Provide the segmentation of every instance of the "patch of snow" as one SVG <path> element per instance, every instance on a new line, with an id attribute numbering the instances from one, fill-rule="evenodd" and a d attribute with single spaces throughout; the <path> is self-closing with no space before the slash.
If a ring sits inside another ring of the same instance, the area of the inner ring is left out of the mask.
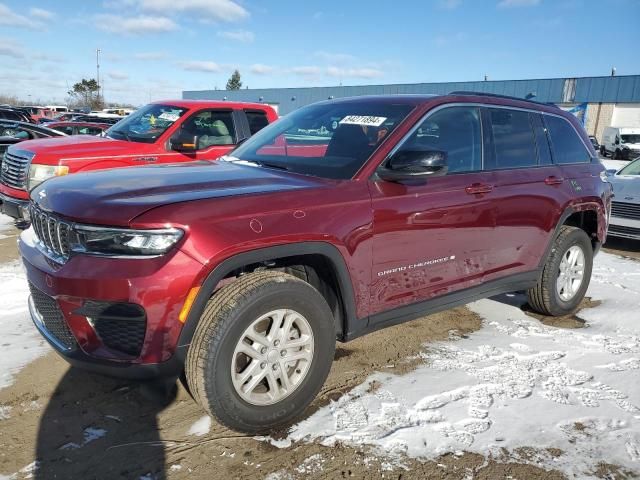
<path id="1" fill-rule="evenodd" d="M 325 461 L 321 454 L 314 454 L 307 458 L 299 465 L 295 469 L 297 473 L 304 474 L 309 474 L 318 472 L 323 471 L 323 464 Z"/>
<path id="2" fill-rule="evenodd" d="M 182 468 L 183 467 L 179 464 L 173 464 L 175 465 L 171 465 L 169 470 L 172 471 L 180 471 Z"/>
<path id="3" fill-rule="evenodd" d="M 0 330 L 3 334 L 0 340 L 0 346 L 2 350 L 0 357 L 0 389 L 10 385 L 18 371 L 32 361 L 50 351 L 50 347 L 37 331 L 30 318 L 27 305 L 29 292 L 27 282 L 19 260 L 6 263 L 0 264 L 0 304 L 2 308 L 0 312 Z"/>
<path id="4" fill-rule="evenodd" d="M 211 418 L 207 415 L 202 417 L 193 424 L 188 431 L 186 435 L 203 436 L 210 432 L 211 422 Z"/>
<path id="5" fill-rule="evenodd" d="M 72 450 L 81 448 L 90 443 L 98 439 L 103 437 L 107 434 L 107 430 L 99 428 L 91 427 L 86 427 L 83 432 L 83 440 L 81 444 L 76 443 L 72 442 L 65 444 L 58 449 L 63 450 Z"/>
<path id="6" fill-rule="evenodd" d="M 316 441 L 331 447 L 340 442 L 352 445 L 367 444 L 387 454 L 390 462 L 405 455 L 417 458 L 434 458 L 444 453 L 468 451 L 500 459 L 504 448 L 513 453 L 520 447 L 533 447 L 540 450 L 540 455 L 519 460 L 562 470 L 569 476 L 585 478 L 601 460 L 640 472 L 640 385 L 637 374 L 640 350 L 640 262 L 602 253 L 596 258 L 588 295 L 602 304 L 578 313 L 587 323 L 583 329 L 564 329 L 547 326 L 522 312 L 520 308 L 493 300 L 481 300 L 467 306 L 483 318 L 483 329 L 455 341 L 428 344 L 423 356 L 427 364 L 404 376 L 376 373 L 355 389 L 292 428 L 287 441 Z M 550 447 L 562 449 L 563 454 L 555 458 L 543 450 Z M 374 380 L 382 384 L 376 392 L 367 392 L 369 383 Z M 521 294 L 508 298 L 510 303 L 527 301 Z"/>
<path id="7" fill-rule="evenodd" d="M 9 419 L 12 416 L 10 415 L 12 408 L 12 406 L 8 406 L 0 405 L 0 421 Z"/>

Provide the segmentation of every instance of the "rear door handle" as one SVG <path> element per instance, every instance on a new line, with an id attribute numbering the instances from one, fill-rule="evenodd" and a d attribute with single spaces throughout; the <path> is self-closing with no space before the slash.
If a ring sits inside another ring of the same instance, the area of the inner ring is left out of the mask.
<path id="1" fill-rule="evenodd" d="M 477 194 L 490 193 L 493 189 L 493 185 L 484 184 L 478 183 L 473 183 L 472 185 L 468 186 L 464 189 L 467 194 Z"/>
<path id="2" fill-rule="evenodd" d="M 550 176 L 544 179 L 544 181 L 546 185 L 557 185 L 562 184 L 564 180 L 562 177 Z"/>

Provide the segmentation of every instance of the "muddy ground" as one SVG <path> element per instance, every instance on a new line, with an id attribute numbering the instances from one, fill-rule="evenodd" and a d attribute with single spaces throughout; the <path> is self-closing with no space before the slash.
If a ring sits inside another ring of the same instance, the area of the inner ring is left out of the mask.
<path id="1" fill-rule="evenodd" d="M 281 450 L 266 442 L 228 430 L 214 423 L 207 434 L 199 436 L 188 433 L 190 428 L 205 415 L 180 385 L 174 398 L 164 404 L 149 397 L 149 392 L 139 385 L 70 369 L 66 363 L 52 353 L 30 364 L 19 373 L 14 384 L 0 391 L 0 477 L 47 479 L 188 479 L 264 479 L 332 478 L 455 479 L 471 478 L 484 479 L 563 479 L 561 472 L 544 470 L 531 465 L 519 463 L 512 458 L 488 459 L 476 454 L 447 455 L 430 462 L 407 459 L 391 462 L 377 451 L 344 446 L 326 447 L 313 443 L 298 443 Z M 304 417 L 363 382 L 373 372 L 405 373 L 418 365 L 420 360 L 406 360 L 429 348 L 429 342 L 447 339 L 451 333 L 465 335 L 481 327 L 480 318 L 462 307 L 371 334 L 347 344 L 339 344 L 331 373 L 319 396 L 306 412 Z M 614 466 L 604 464 L 594 473 L 603 478 L 632 478 L 631 473 L 621 471 Z M 15 258 L 15 238 L 0 239 L 0 262 Z M 556 326 L 570 328 L 581 327 L 579 313 L 574 317 L 554 320 Z"/>

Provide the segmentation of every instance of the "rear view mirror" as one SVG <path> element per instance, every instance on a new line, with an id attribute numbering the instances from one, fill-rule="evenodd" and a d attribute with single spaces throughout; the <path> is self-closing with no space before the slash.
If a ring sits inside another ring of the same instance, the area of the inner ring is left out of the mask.
<path id="1" fill-rule="evenodd" d="M 419 179 L 429 176 L 438 176 L 445 175 L 447 171 L 447 154 L 443 151 L 431 150 L 427 151 L 415 150 L 401 150 L 392 155 L 383 167 L 379 168 L 377 172 L 380 178 L 387 181 L 396 182 Z"/>
<path id="2" fill-rule="evenodd" d="M 193 152 L 197 150 L 198 142 L 198 136 L 186 134 L 181 131 L 170 139 L 170 148 L 175 151 L 182 152 Z"/>

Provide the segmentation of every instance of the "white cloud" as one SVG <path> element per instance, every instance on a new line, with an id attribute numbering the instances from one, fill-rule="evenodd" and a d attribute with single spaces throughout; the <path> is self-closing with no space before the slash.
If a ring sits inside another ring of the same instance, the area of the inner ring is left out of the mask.
<path id="1" fill-rule="evenodd" d="M 250 72 L 255 74 L 262 75 L 267 75 L 271 74 L 275 72 L 276 68 L 268 65 L 260 64 L 253 64 L 250 68 Z"/>
<path id="2" fill-rule="evenodd" d="M 137 60 L 148 61 L 161 60 L 167 57 L 167 53 L 158 51 L 159 52 L 142 52 L 133 54 L 133 58 Z"/>
<path id="3" fill-rule="evenodd" d="M 235 41 L 245 43 L 249 43 L 253 42 L 255 37 L 253 33 L 249 31 L 243 30 L 237 30 L 235 31 L 226 31 L 218 32 L 217 36 L 224 38 Z"/>
<path id="4" fill-rule="evenodd" d="M 34 17 L 38 18 L 42 20 L 50 20 L 54 18 L 56 14 L 52 12 L 44 9 L 33 7 L 29 10 L 31 16 Z"/>
<path id="5" fill-rule="evenodd" d="M 245 19 L 249 16 L 249 12 L 242 6 L 236 2 L 231 0 L 139 0 L 139 6 L 144 10 L 166 14 L 169 12 L 192 13 L 199 19 L 206 18 L 204 19 L 227 22 L 234 22 Z"/>
<path id="6" fill-rule="evenodd" d="M 301 66 L 297 67 L 294 67 L 289 70 L 296 75 L 309 76 L 316 76 L 322 74 L 322 69 L 317 66 Z"/>
<path id="7" fill-rule="evenodd" d="M 374 68 L 368 68 L 364 67 L 358 68 L 341 68 L 333 66 L 327 67 L 327 75 L 334 77 L 343 78 L 359 78 L 368 79 L 377 78 L 383 76 L 384 72 L 378 69 Z"/>
<path id="8" fill-rule="evenodd" d="M 130 77 L 127 73 L 118 71 L 112 71 L 107 73 L 107 75 L 110 79 L 115 80 L 126 80 Z"/>
<path id="9" fill-rule="evenodd" d="M 128 16 L 108 15 L 97 15 L 95 18 L 95 23 L 98 28 L 112 33 L 138 35 L 136 34 L 161 33 L 168 32 L 177 29 L 177 25 L 170 19 L 165 17 L 140 15 L 141 16 Z"/>
<path id="10" fill-rule="evenodd" d="M 12 41 L 8 39 L 4 38 L 0 38 L 0 56 L 9 57 L 19 59 L 25 57 L 25 53 L 24 49 Z"/>
<path id="11" fill-rule="evenodd" d="M 498 3 L 498 7 L 503 8 L 520 7 L 524 7 L 535 6 L 539 4 L 541 0 L 502 0 Z"/>
<path id="12" fill-rule="evenodd" d="M 220 71 L 221 67 L 217 63 L 210 61 L 186 61 L 178 63 L 184 70 L 191 71 L 210 73 L 215 73 Z"/>
<path id="13" fill-rule="evenodd" d="M 43 23 L 32 19 L 26 16 L 16 13 L 3 3 L 0 3 L 0 25 L 12 27 L 25 28 L 35 30 L 41 29 L 45 26 Z"/>

